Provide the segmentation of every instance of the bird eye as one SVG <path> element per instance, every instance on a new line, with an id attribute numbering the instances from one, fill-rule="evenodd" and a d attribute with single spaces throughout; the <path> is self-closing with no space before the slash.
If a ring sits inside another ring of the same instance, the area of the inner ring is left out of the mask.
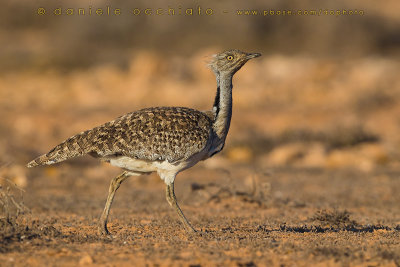
<path id="1" fill-rule="evenodd" d="M 231 55 L 227 56 L 226 59 L 230 61 L 233 60 L 233 56 Z"/>

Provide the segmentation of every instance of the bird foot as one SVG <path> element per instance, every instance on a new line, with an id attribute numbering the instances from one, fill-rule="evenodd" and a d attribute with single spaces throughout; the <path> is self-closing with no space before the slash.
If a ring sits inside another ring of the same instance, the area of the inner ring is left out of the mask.
<path id="1" fill-rule="evenodd" d="M 203 229 L 197 230 L 194 229 L 190 231 L 188 230 L 187 232 L 189 236 L 196 238 L 203 238 L 209 236 L 209 232 L 206 230 L 201 230 Z"/>
<path id="2" fill-rule="evenodd" d="M 99 235 L 106 236 L 110 236 L 110 233 L 105 225 L 101 225 L 98 227 L 98 231 Z"/>
<path id="3" fill-rule="evenodd" d="M 184 224 L 184 227 L 187 233 L 197 233 L 198 231 L 189 224 Z"/>

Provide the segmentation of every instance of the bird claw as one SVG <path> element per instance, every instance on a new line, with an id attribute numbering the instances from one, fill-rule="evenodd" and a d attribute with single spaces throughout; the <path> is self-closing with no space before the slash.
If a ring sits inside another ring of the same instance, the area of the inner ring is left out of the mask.
<path id="1" fill-rule="evenodd" d="M 106 226 L 101 225 L 101 226 L 98 227 L 98 231 L 99 235 L 105 236 L 109 236 L 111 235 Z"/>

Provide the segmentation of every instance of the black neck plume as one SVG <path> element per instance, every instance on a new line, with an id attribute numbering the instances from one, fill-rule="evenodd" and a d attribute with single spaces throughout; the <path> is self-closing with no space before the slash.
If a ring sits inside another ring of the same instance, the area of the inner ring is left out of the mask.
<path id="1" fill-rule="evenodd" d="M 217 85 L 217 90 L 213 106 L 213 111 L 215 112 L 215 116 L 217 116 L 220 110 L 220 74 L 217 72 L 215 72 Z"/>
<path id="2" fill-rule="evenodd" d="M 216 115 L 218 115 L 220 107 L 220 88 L 218 85 L 217 90 L 214 103 L 213 105 L 213 109 Z"/>

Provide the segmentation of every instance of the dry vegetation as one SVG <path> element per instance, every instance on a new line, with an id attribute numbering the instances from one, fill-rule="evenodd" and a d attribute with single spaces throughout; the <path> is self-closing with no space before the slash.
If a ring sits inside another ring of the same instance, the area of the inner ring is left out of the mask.
<path id="1" fill-rule="evenodd" d="M 0 224 L 0 265 L 58 266 L 93 265 L 224 266 L 400 266 L 400 153 L 400 92 L 398 40 L 399 18 L 392 13 L 399 8 L 396 0 L 375 8 L 374 1 L 354 1 L 337 2 L 351 9 L 363 5 L 370 15 L 360 18 L 318 18 L 277 19 L 245 18 L 239 22 L 237 17 L 217 18 L 207 21 L 183 18 L 156 20 L 125 17 L 115 20 L 61 18 L 55 21 L 49 18 L 40 19 L 29 12 L 36 6 L 27 2 L 25 6 L 11 4 L 14 11 L 22 12 L 20 17 L 11 17 L 5 8 L 0 10 L 9 28 L 1 28 L 0 40 L 5 44 L 0 53 Z M 154 175 L 132 178 L 119 188 L 111 214 L 110 227 L 112 238 L 99 237 L 96 232 L 96 224 L 105 200 L 109 181 L 119 170 L 86 157 L 55 165 L 26 170 L 25 163 L 72 135 L 133 110 L 156 105 L 187 106 L 203 110 L 210 108 L 215 92 L 215 79 L 206 66 L 207 56 L 229 46 L 262 52 L 264 56 L 247 64 L 235 77 L 233 121 L 224 152 L 179 175 L 177 179 L 177 196 L 188 217 L 201 235 L 187 235 L 164 198 L 164 184 Z M 290 2 L 274 1 L 270 8 L 284 8 Z M 201 26 L 197 35 L 187 35 L 199 22 Z M 337 32 L 343 31 L 355 37 L 351 42 Z M 234 35 L 225 29 L 234 24 L 238 26 Z M 141 29 L 141 35 L 133 34 L 132 28 Z M 301 6 L 300 2 L 293 1 L 293 8 Z M 246 33 L 249 38 L 236 38 Z M 254 8 L 264 7 L 260 1 Z M 309 0 L 309 6 L 318 4 Z"/>

